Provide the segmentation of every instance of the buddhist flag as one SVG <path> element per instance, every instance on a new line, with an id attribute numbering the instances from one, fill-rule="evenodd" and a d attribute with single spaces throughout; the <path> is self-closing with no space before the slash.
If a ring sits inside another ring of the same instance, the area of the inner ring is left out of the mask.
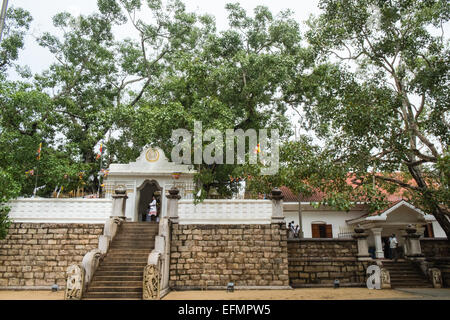
<path id="1" fill-rule="evenodd" d="M 101 153 L 97 154 L 96 160 L 98 160 L 102 155 L 103 147 L 101 142 L 99 152 Z"/>
<path id="2" fill-rule="evenodd" d="M 255 155 L 256 154 L 261 153 L 260 145 L 258 143 L 254 150 Z"/>
<path id="3" fill-rule="evenodd" d="M 41 154 L 42 142 L 41 144 L 40 142 L 39 147 L 37 151 L 37 160 L 40 160 Z"/>

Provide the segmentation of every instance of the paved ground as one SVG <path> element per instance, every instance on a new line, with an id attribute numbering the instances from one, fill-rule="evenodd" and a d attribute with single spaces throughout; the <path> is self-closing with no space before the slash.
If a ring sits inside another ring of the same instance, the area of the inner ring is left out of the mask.
<path id="1" fill-rule="evenodd" d="M 256 300 L 371 300 L 375 299 L 388 300 L 396 299 L 405 300 L 428 299 L 434 299 L 438 294 L 433 292 L 434 296 L 426 295 L 426 293 L 412 291 L 388 290 L 371 290 L 364 288 L 341 288 L 337 289 L 329 288 L 304 288 L 306 289 L 283 290 L 240 290 L 230 293 L 224 291 L 172 291 L 162 300 Z M 444 289 L 439 293 L 439 298 L 450 299 L 450 289 Z"/>
<path id="2" fill-rule="evenodd" d="M 397 291 L 408 293 L 416 295 L 418 299 L 437 300 L 450 300 L 450 288 L 437 289 L 429 288 L 412 288 L 410 289 L 397 289 Z"/>
<path id="3" fill-rule="evenodd" d="M 224 290 L 212 291 L 172 291 L 162 300 L 371 300 L 375 299 L 388 300 L 450 300 L 450 289 L 408 289 L 386 290 L 371 290 L 363 288 L 341 288 L 337 289 L 329 288 L 304 288 L 306 289 L 283 290 L 238 290 L 232 293 L 228 293 Z M 4 290 L 0 292 L 0 300 L 60 300 L 64 299 L 64 292 L 38 291 L 16 291 Z"/>

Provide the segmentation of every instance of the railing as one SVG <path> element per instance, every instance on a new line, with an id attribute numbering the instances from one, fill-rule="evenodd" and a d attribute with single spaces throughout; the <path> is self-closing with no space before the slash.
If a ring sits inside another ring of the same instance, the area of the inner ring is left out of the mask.
<path id="1" fill-rule="evenodd" d="M 205 200 L 201 203 L 195 205 L 193 200 L 180 200 L 178 203 L 179 224 L 270 224 L 272 215 L 272 201 L 268 200 L 236 200 L 220 199 L 218 200 Z"/>
<path id="2" fill-rule="evenodd" d="M 10 201 L 8 204 L 11 208 L 9 215 L 13 222 L 22 223 L 94 223 L 104 224 L 106 220 L 110 217 L 112 210 L 112 200 L 108 199 L 90 199 L 74 198 L 66 199 L 44 198 L 24 198 Z"/>

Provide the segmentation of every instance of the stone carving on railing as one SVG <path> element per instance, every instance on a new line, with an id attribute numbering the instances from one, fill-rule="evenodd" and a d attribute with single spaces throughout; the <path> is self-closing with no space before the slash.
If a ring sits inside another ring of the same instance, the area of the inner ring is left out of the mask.
<path id="1" fill-rule="evenodd" d="M 442 279 L 442 275 L 440 270 L 436 268 L 430 268 L 429 270 L 428 268 L 429 276 L 429 277 L 432 282 L 434 288 L 442 288 L 443 284 Z"/>
<path id="2" fill-rule="evenodd" d="M 161 269 L 161 265 L 160 254 L 157 252 L 152 252 L 149 257 L 149 264 L 144 268 L 143 283 L 143 300 L 160 300 L 160 285 L 161 275 L 160 273 Z"/>
<path id="3" fill-rule="evenodd" d="M 97 248 L 90 251 L 83 257 L 82 264 L 83 267 L 85 272 L 85 287 L 89 284 L 93 277 L 94 273 L 104 256 L 101 251 Z"/>
<path id="4" fill-rule="evenodd" d="M 83 294 L 85 274 L 83 267 L 75 264 L 68 267 L 66 272 L 67 276 L 67 279 L 64 300 L 80 300 Z"/>
<path id="5" fill-rule="evenodd" d="M 381 289 L 390 289 L 391 287 L 390 273 L 389 272 L 386 268 L 381 268 L 380 271 L 381 285 Z"/>
<path id="6" fill-rule="evenodd" d="M 74 264 L 68 267 L 68 271 L 67 286 L 69 286 L 69 279 L 72 283 L 71 274 L 69 274 L 69 270 L 73 271 L 80 269 L 79 273 L 82 273 L 82 284 L 78 299 L 81 299 L 83 293 L 86 289 L 93 277 L 94 273 L 100 262 L 105 256 L 109 249 L 109 246 L 116 234 L 118 228 L 125 219 L 125 206 L 127 197 L 125 189 L 118 187 L 115 192 L 114 204 L 112 208 L 112 213 L 109 219 L 104 223 L 103 235 L 99 236 L 98 247 L 86 253 L 82 260 L 81 266 Z M 72 295 L 66 295 L 66 299 Z"/>

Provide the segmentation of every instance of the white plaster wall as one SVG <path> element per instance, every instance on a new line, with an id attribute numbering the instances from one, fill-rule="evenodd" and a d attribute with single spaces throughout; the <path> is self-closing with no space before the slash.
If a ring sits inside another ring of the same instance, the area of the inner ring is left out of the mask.
<path id="1" fill-rule="evenodd" d="M 432 222 L 433 230 L 435 238 L 446 238 L 446 235 L 444 231 L 437 221 L 434 221 Z"/>
<path id="2" fill-rule="evenodd" d="M 108 199 L 91 199 L 73 198 L 69 199 L 41 198 L 26 198 L 9 201 L 8 205 L 11 209 L 8 216 L 15 222 L 20 223 L 104 223 L 111 216 L 112 210 L 112 200 Z"/>
<path id="3" fill-rule="evenodd" d="M 216 200 L 205 200 L 201 203 L 195 205 L 192 200 L 180 200 L 178 203 L 179 224 L 270 224 L 272 216 L 272 201 L 268 200 L 218 199 Z"/>
<path id="4" fill-rule="evenodd" d="M 316 210 L 302 210 L 302 216 L 303 234 L 305 238 L 312 238 L 312 231 L 311 226 L 312 222 L 324 222 L 332 225 L 333 238 L 337 238 L 341 228 L 349 228 L 346 222 L 346 220 L 357 218 L 362 216 L 364 212 L 359 210 L 355 211 L 345 212 L 333 211 L 321 209 L 320 208 Z M 286 224 L 287 224 L 293 220 L 295 225 L 299 224 L 299 216 L 298 211 L 285 210 L 284 213 Z"/>

